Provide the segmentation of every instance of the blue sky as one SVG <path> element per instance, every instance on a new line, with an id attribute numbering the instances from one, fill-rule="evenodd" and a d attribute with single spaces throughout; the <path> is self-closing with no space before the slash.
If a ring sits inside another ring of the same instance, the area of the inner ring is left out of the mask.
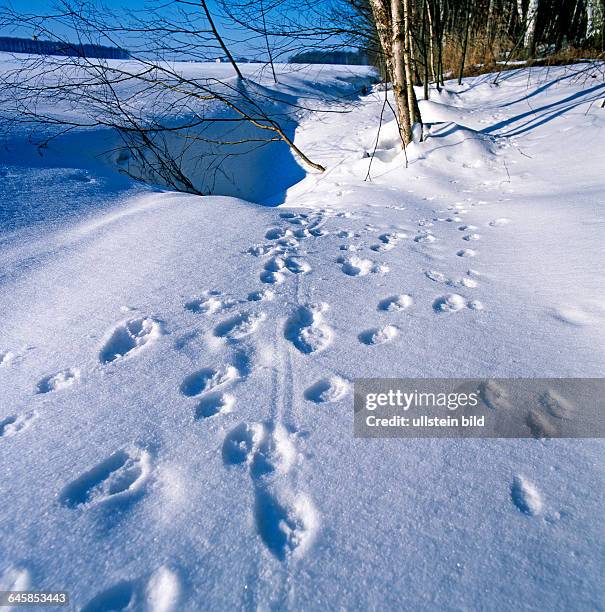
<path id="1" fill-rule="evenodd" d="M 230 41 L 230 46 L 233 52 L 246 55 L 254 55 L 257 50 L 242 42 L 246 37 L 246 33 L 238 28 L 234 28 L 233 24 L 229 24 L 222 18 L 214 0 L 208 0 L 208 6 L 220 30 Z M 36 14 L 52 14 L 57 2 L 53 0 L 0 0 L 0 7 L 10 4 L 16 9 L 25 13 Z M 150 4 L 150 0 L 102 0 L 102 4 L 112 11 L 120 12 L 126 8 L 133 11 L 143 9 Z M 29 31 L 16 30 L 9 31 L 0 29 L 0 35 L 29 36 Z M 62 31 L 58 31 L 59 35 L 70 38 L 67 28 L 62 28 Z"/>

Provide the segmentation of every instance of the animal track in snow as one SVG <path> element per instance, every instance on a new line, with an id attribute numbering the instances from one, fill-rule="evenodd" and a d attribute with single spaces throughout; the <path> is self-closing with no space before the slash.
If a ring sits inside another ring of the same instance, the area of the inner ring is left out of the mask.
<path id="1" fill-rule="evenodd" d="M 448 279 L 445 274 L 442 273 L 434 270 L 427 270 L 429 271 L 425 271 L 425 276 L 431 280 L 435 282 L 446 282 Z"/>
<path id="2" fill-rule="evenodd" d="M 380 328 L 375 328 L 364 331 L 358 337 L 361 343 L 368 345 L 381 345 L 393 341 L 399 334 L 399 329 L 393 325 L 387 325 Z"/>
<path id="3" fill-rule="evenodd" d="M 380 239 L 380 244 L 374 245 L 369 248 L 375 251 L 384 251 L 393 249 L 396 246 L 400 239 L 406 236 L 406 234 L 397 232 L 393 232 L 389 233 L 384 233 L 378 236 L 379 241 Z"/>
<path id="4" fill-rule="evenodd" d="M 215 327 L 214 334 L 215 336 L 233 340 L 240 339 L 255 332 L 258 327 L 266 318 L 265 313 L 242 313 L 234 316 L 222 322 Z"/>
<path id="5" fill-rule="evenodd" d="M 99 356 L 101 363 L 105 364 L 137 354 L 146 346 L 153 344 L 163 334 L 162 324 L 158 321 L 150 317 L 144 317 L 127 320 L 116 327 L 102 349 Z"/>
<path id="6" fill-rule="evenodd" d="M 480 235 L 476 233 L 470 233 L 472 234 L 467 234 L 462 237 L 463 240 L 468 241 L 477 241 L 481 239 Z"/>
<path id="7" fill-rule="evenodd" d="M 489 226 L 493 227 L 497 227 L 505 225 L 511 223 L 510 219 L 506 218 L 498 218 L 489 222 Z"/>
<path id="8" fill-rule="evenodd" d="M 404 294 L 399 295 L 395 295 L 381 300 L 378 304 L 378 310 L 390 312 L 394 312 L 406 310 L 408 308 L 413 304 L 413 299 L 410 295 Z"/>
<path id="9" fill-rule="evenodd" d="M 269 289 L 264 289 L 262 290 L 254 291 L 249 293 L 247 297 L 248 301 L 269 301 L 275 299 L 275 292 Z"/>
<path id="10" fill-rule="evenodd" d="M 205 368 L 194 372 L 185 378 L 181 385 L 180 389 L 182 394 L 188 397 L 194 397 L 213 390 L 236 380 L 240 377 L 240 373 L 237 368 L 231 365 L 224 365 L 216 368 Z"/>
<path id="11" fill-rule="evenodd" d="M 444 283 L 453 287 L 457 287 L 476 288 L 479 284 L 475 279 L 470 277 L 470 271 L 468 276 L 457 279 L 450 279 L 443 273 L 433 270 L 428 270 L 424 272 L 425 276 L 434 282 Z"/>
<path id="12" fill-rule="evenodd" d="M 462 249 L 458 251 L 457 251 L 456 255 L 459 257 L 466 257 L 464 258 L 474 257 L 477 255 L 477 251 L 473 249 L 467 249 L 469 248 L 465 249 Z"/>
<path id="13" fill-rule="evenodd" d="M 106 612 L 110 610 L 126 612 L 136 610 L 147 612 L 171 612 L 176 609 L 180 599 L 181 589 L 180 580 L 174 572 L 165 566 L 161 566 L 147 580 L 121 581 L 97 595 L 83 608 L 81 612 Z"/>
<path id="14" fill-rule="evenodd" d="M 558 426 L 547 416 L 537 410 L 530 410 L 526 417 L 525 421 L 530 430 L 533 437 L 539 439 L 549 437 L 554 437 L 558 432 Z"/>
<path id="15" fill-rule="evenodd" d="M 195 415 L 195 419 L 205 419 L 220 414 L 224 414 L 232 412 L 235 404 L 235 397 L 229 394 L 217 392 L 218 393 L 211 393 L 202 397 L 196 408 Z"/>
<path id="16" fill-rule="evenodd" d="M 379 243 L 371 246 L 370 245 L 370 249 L 376 252 L 380 252 L 392 250 L 395 246 L 395 244 L 393 243 Z"/>
<path id="17" fill-rule="evenodd" d="M 271 228 L 266 232 L 265 237 L 268 240 L 276 240 L 286 236 L 291 235 L 291 231 L 284 228 L 278 227 L 274 227 L 276 228 Z"/>
<path id="18" fill-rule="evenodd" d="M 185 305 L 185 309 L 197 314 L 198 313 L 204 313 L 210 315 L 212 315 L 232 307 L 237 304 L 237 300 L 222 297 L 219 292 L 215 291 L 206 292 L 203 297 L 189 301 Z"/>
<path id="19" fill-rule="evenodd" d="M 303 274 L 307 273 L 311 271 L 311 266 L 303 259 L 299 257 L 295 256 L 291 256 L 285 259 L 285 267 L 291 272 L 295 274 Z"/>
<path id="20" fill-rule="evenodd" d="M 274 246 L 270 244 L 258 244 L 252 246 L 248 248 L 247 253 L 253 255 L 257 257 L 268 254 L 274 250 Z"/>
<path id="21" fill-rule="evenodd" d="M 549 389 L 541 395 L 539 401 L 543 408 L 547 411 L 549 415 L 558 419 L 567 419 L 572 418 L 576 410 L 573 404 L 553 390 Z"/>
<path id="22" fill-rule="evenodd" d="M 15 360 L 16 356 L 17 355 L 13 352 L 9 351 L 0 351 L 0 367 L 9 365 Z"/>
<path id="23" fill-rule="evenodd" d="M 451 293 L 437 298 L 433 303 L 433 309 L 439 313 L 456 312 L 466 308 L 474 310 L 483 310 L 483 304 L 478 300 L 467 301 L 462 295 Z"/>
<path id="24" fill-rule="evenodd" d="M 248 468 L 255 492 L 254 515 L 257 531 L 261 539 L 270 552 L 278 559 L 284 561 L 302 556 L 312 542 L 318 529 L 318 520 L 317 513 L 312 502 L 306 495 L 294 492 L 287 480 L 289 474 L 298 460 L 298 453 L 293 443 L 291 435 L 282 424 L 256 423 L 251 425 L 241 424 L 235 427 L 226 437 L 223 446 L 223 460 L 226 465 L 238 465 L 245 464 Z"/>
<path id="25" fill-rule="evenodd" d="M 9 438 L 29 428 L 38 415 L 37 411 L 30 411 L 19 415 L 11 415 L 1 420 L 0 421 L 0 438 Z"/>
<path id="26" fill-rule="evenodd" d="M 243 463 L 249 460 L 252 456 L 253 449 L 256 447 L 264 432 L 262 424 L 254 423 L 250 425 L 242 423 L 232 429 L 226 437 L 223 443 L 222 451 L 223 463 L 230 465 L 234 465 Z"/>
<path id="27" fill-rule="evenodd" d="M 66 389 L 74 385 L 80 378 L 81 374 L 79 368 L 69 368 L 53 374 L 46 376 L 37 383 L 37 393 L 42 394 Z"/>
<path id="28" fill-rule="evenodd" d="M 535 516 L 541 512 L 543 505 L 541 497 L 536 487 L 530 482 L 523 477 L 519 475 L 515 477 L 511 486 L 511 497 L 512 501 L 519 511 L 530 516 Z"/>
<path id="29" fill-rule="evenodd" d="M 338 376 L 333 376 L 318 381 L 307 389 L 304 394 L 305 399 L 317 403 L 329 403 L 336 402 L 344 398 L 350 391 L 350 382 Z"/>
<path id="30" fill-rule="evenodd" d="M 414 242 L 421 243 L 431 243 L 435 241 L 436 237 L 431 233 L 427 232 L 423 232 L 415 236 L 414 241 Z"/>
<path id="31" fill-rule="evenodd" d="M 462 225 L 458 227 L 459 232 L 460 231 L 472 231 L 478 229 L 477 226 L 471 225 Z"/>
<path id="32" fill-rule="evenodd" d="M 377 273 L 384 274 L 389 271 L 389 267 L 383 264 L 378 264 L 371 260 L 354 256 L 347 259 L 340 257 L 338 258 L 337 262 L 342 264 L 342 271 L 349 276 L 364 276 L 370 273 Z"/>
<path id="33" fill-rule="evenodd" d="M 138 447 L 134 447 L 128 450 L 119 450 L 65 487 L 60 496 L 61 503 L 69 507 L 90 506 L 102 503 L 124 501 L 132 498 L 142 492 L 144 486 L 151 473 L 151 456 L 149 452 Z"/>
<path id="34" fill-rule="evenodd" d="M 268 284 L 279 284 L 283 282 L 285 277 L 281 272 L 277 272 L 265 270 L 263 270 L 260 275 L 261 282 Z"/>
<path id="35" fill-rule="evenodd" d="M 509 401 L 509 397 L 507 391 L 500 385 L 493 380 L 489 380 L 480 384 L 479 388 L 481 400 L 490 408 L 494 410 L 503 409 L 510 409 L 511 405 Z"/>
<path id="36" fill-rule="evenodd" d="M 264 265 L 264 269 L 271 272 L 279 272 L 285 268 L 285 263 L 283 258 L 279 256 L 274 256 L 269 259 Z"/>
<path id="37" fill-rule="evenodd" d="M 299 558 L 303 556 L 313 541 L 319 525 L 316 510 L 310 498 L 303 494 L 296 494 L 287 489 L 281 488 L 263 487 L 257 485 L 255 491 L 256 495 L 254 512 L 259 535 L 269 550 L 279 559 L 283 561 L 291 558 Z"/>
<path id="38" fill-rule="evenodd" d="M 290 340 L 299 351 L 306 354 L 313 353 L 325 349 L 332 341 L 333 333 L 329 326 L 324 321 L 323 315 L 328 309 L 328 305 L 323 303 L 299 307 L 295 312 L 287 321 L 285 326 L 284 335 L 286 339 Z"/>

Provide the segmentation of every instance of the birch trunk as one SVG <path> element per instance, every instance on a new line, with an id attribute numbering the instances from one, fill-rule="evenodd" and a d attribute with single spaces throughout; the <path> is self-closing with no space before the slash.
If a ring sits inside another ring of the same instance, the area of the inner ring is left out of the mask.
<path id="1" fill-rule="evenodd" d="M 406 31 L 402 0 L 391 0 L 392 55 L 393 59 L 393 90 L 399 118 L 399 126 L 402 140 L 405 146 L 412 141 L 412 126 L 413 122 L 408 93 L 409 85 L 406 61 Z"/>
<path id="2" fill-rule="evenodd" d="M 391 37 L 391 19 L 388 0 L 370 0 L 370 4 L 375 24 L 384 61 L 387 79 L 393 79 L 393 59 Z"/>
<path id="3" fill-rule="evenodd" d="M 392 0 L 393 5 L 398 4 L 400 8 L 403 4 L 403 42 L 404 40 L 403 54 L 404 66 L 405 70 L 408 110 L 411 125 L 421 122 L 420 114 L 414 90 L 414 81 L 411 50 L 411 13 L 410 0 Z"/>
<path id="4" fill-rule="evenodd" d="M 539 0 L 530 0 L 529 3 L 526 20 L 526 25 L 524 41 L 524 46 L 527 52 L 532 56 L 535 54 L 535 35 L 537 16 L 539 5 Z"/>

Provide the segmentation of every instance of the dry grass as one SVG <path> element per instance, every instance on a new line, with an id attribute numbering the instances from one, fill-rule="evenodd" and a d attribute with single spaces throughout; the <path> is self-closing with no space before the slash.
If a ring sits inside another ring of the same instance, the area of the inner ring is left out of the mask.
<path id="1" fill-rule="evenodd" d="M 525 66 L 552 66 L 576 63 L 588 60 L 605 60 L 605 53 L 596 49 L 567 47 L 559 51 L 528 59 L 523 49 L 517 51 L 508 59 L 509 63 L 503 63 L 510 50 L 514 47 L 513 41 L 504 39 L 496 41 L 490 46 L 485 39 L 477 38 L 469 40 L 463 77 L 476 76 L 487 73 L 518 68 L 514 63 L 522 60 L 526 62 Z M 460 42 L 451 40 L 445 43 L 443 51 L 443 74 L 451 74 L 450 78 L 457 77 L 459 72 L 462 53 Z"/>

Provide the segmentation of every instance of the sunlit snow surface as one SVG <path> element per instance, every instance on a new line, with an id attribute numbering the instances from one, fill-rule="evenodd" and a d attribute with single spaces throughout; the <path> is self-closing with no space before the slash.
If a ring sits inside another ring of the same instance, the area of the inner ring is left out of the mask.
<path id="1" fill-rule="evenodd" d="M 353 440 L 351 382 L 361 376 L 602 376 L 605 363 L 605 286 L 602 262 L 605 227 L 605 113 L 587 67 L 517 70 L 503 75 L 497 88 L 483 75 L 421 102 L 428 138 L 407 148 L 408 169 L 391 116 L 380 132 L 369 180 L 365 181 L 382 104 L 380 90 L 361 97 L 349 113 L 298 117 L 297 145 L 328 168 L 324 174 L 289 173 L 287 194 L 275 193 L 270 207 L 231 197 L 178 195 L 127 181 L 95 157 L 56 150 L 42 158 L 17 132 L 0 154 L 0 589 L 68 590 L 75 610 L 317 609 L 524 609 L 577 610 L 603 607 L 603 443 L 595 440 Z M 358 67 L 316 67 L 280 77 L 289 94 L 349 92 L 349 99 L 369 72 Z M 506 411 L 506 399 L 498 388 L 488 387 L 492 409 Z M 90 151 L 102 151 L 105 136 L 89 131 Z M 573 406 L 573 399 L 549 395 L 556 408 Z"/>

